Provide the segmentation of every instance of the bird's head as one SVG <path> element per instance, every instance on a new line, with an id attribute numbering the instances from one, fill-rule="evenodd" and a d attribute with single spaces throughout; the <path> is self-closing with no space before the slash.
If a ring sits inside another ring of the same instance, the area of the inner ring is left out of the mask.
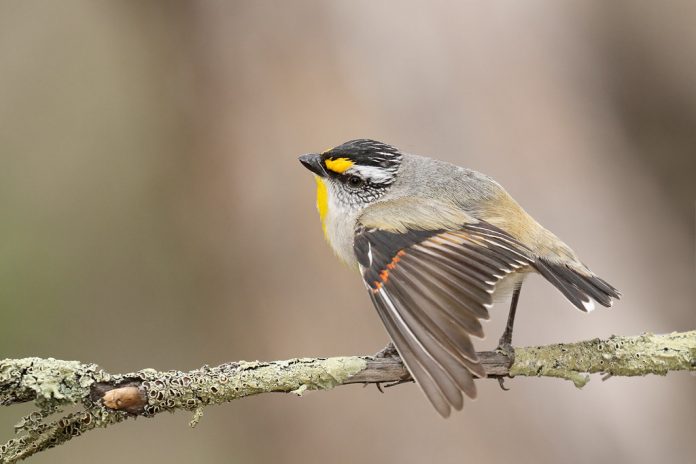
<path id="1" fill-rule="evenodd" d="M 320 154 L 306 154 L 299 157 L 300 162 L 317 176 L 317 182 L 320 192 L 324 189 L 327 196 L 336 204 L 344 207 L 359 208 L 367 206 L 377 200 L 386 193 L 395 180 L 403 155 L 394 147 L 377 141 L 366 139 L 350 140 Z M 321 214 L 321 203 L 319 206 Z"/>

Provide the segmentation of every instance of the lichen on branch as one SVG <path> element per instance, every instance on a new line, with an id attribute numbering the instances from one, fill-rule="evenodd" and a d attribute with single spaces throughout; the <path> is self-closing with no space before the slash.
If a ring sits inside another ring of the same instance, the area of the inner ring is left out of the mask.
<path id="1" fill-rule="evenodd" d="M 647 374 L 666 375 L 669 371 L 696 370 L 696 331 L 663 335 L 644 334 L 636 337 L 625 337 L 613 336 L 605 340 L 597 339 L 567 344 L 559 344 L 515 350 L 515 363 L 510 369 L 509 376 L 534 376 L 557 377 L 571 380 L 580 389 L 590 380 L 587 374 L 603 373 L 613 376 L 643 376 Z"/>
<path id="2" fill-rule="evenodd" d="M 247 396 L 270 392 L 286 392 L 300 395 L 307 390 L 326 390 L 345 384 L 396 382 L 409 380 L 410 376 L 398 357 L 354 357 L 304 358 L 270 362 L 232 362 L 213 367 L 205 366 L 188 372 L 147 369 L 127 374 L 110 374 L 94 364 L 39 358 L 7 359 L 0 361 L 0 407 L 33 401 L 38 409 L 20 420 L 14 430 L 21 435 L 0 446 L 0 463 L 11 463 L 58 445 L 97 427 L 105 427 L 132 417 L 152 417 L 161 412 L 183 410 L 194 411 L 192 426 L 198 422 L 205 406 L 224 403 Z M 488 377 L 540 376 L 565 378 L 580 388 L 588 382 L 588 374 L 600 372 L 616 376 L 663 375 L 671 371 L 687 370 L 696 371 L 696 331 L 663 335 L 646 334 L 636 337 L 611 337 L 607 339 L 535 347 L 515 348 L 513 358 L 501 352 L 479 352 L 479 357 Z M 50 416 L 62 413 L 62 407 L 77 404 L 82 409 L 52 420 Z"/>

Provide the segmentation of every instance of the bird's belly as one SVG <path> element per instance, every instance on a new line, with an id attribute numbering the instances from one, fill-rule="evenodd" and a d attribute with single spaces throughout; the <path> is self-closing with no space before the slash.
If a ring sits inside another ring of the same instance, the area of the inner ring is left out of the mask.
<path id="1" fill-rule="evenodd" d="M 499 303 L 508 300 L 517 286 L 521 285 L 524 280 L 531 271 L 531 269 L 524 268 L 524 269 L 508 274 L 497 283 L 493 294 L 493 299 L 494 303 Z"/>

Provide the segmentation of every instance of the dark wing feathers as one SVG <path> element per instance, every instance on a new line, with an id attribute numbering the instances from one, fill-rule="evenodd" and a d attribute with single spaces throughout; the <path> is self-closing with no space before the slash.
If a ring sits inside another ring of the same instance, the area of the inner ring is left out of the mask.
<path id="1" fill-rule="evenodd" d="M 488 319 L 488 310 L 466 294 L 457 293 L 456 289 L 445 280 L 439 281 L 437 274 L 431 275 L 426 273 L 431 267 L 424 267 L 424 271 L 420 271 L 409 263 L 404 261 L 400 274 L 403 274 L 404 282 L 410 283 L 409 289 L 427 303 L 433 306 L 433 310 L 443 314 L 452 322 L 457 324 L 466 329 L 468 333 L 481 337 L 483 336 L 482 329 L 478 317 Z M 395 286 L 399 279 L 393 279 Z"/>
<path id="2" fill-rule="evenodd" d="M 531 251 L 494 226 L 482 222 L 464 225 L 458 230 L 408 231 L 401 233 L 365 228 L 357 231 L 354 248 L 365 282 L 375 306 L 408 369 L 441 415 L 448 416 L 451 406 L 459 410 L 463 404 L 462 392 L 473 399 L 476 393 L 473 377 L 485 377 L 485 372 L 479 363 L 470 336 L 482 337 L 483 333 L 480 319 L 488 319 L 495 284 L 504 276 L 522 267 L 533 265 L 535 258 Z"/>
<path id="3" fill-rule="evenodd" d="M 441 415 L 448 416 L 452 407 L 459 410 L 463 405 L 462 392 L 471 398 L 477 396 L 473 377 L 485 377 L 485 372 L 479 362 L 470 336 L 483 337 L 480 319 L 488 319 L 495 285 L 508 274 L 532 266 L 556 287 L 580 310 L 590 311 L 593 299 L 605 306 L 610 306 L 613 298 L 620 298 L 619 292 L 605 281 L 582 268 L 540 257 L 501 229 L 482 221 L 475 224 L 464 224 L 457 230 L 406 231 L 402 233 L 361 227 L 356 233 L 354 248 L 364 280 L 377 311 L 409 371 Z"/>
<path id="4" fill-rule="evenodd" d="M 411 254 L 418 257 L 426 262 L 431 262 L 442 268 L 442 273 L 448 275 L 454 274 L 461 278 L 462 284 L 466 291 L 474 296 L 485 300 L 490 299 L 492 282 L 485 280 L 490 277 L 462 265 L 443 253 L 439 253 L 424 246 L 416 244 L 412 247 Z"/>
<path id="5" fill-rule="evenodd" d="M 445 399 L 447 403 L 459 409 L 463 406 L 463 398 L 460 390 L 457 386 L 458 382 L 453 373 L 446 370 L 452 364 L 450 355 L 434 340 L 434 336 L 418 324 L 413 324 L 409 317 L 397 311 L 389 294 L 388 295 L 383 288 L 376 293 L 376 307 L 384 310 L 379 312 L 388 330 L 394 334 L 395 345 L 403 349 L 403 358 L 411 373 L 418 372 L 419 368 L 429 375 L 422 381 L 427 384 L 431 381 Z M 449 406 L 445 412 L 434 402 L 440 413 L 444 415 L 449 415 Z M 470 377 L 470 373 L 466 371 L 466 375 Z"/>
<path id="6" fill-rule="evenodd" d="M 413 317 L 418 318 L 420 324 L 421 324 L 437 336 L 442 344 L 454 350 L 456 356 L 463 362 L 472 364 L 472 370 L 476 370 L 477 355 L 466 330 L 448 315 L 441 311 L 434 311 L 431 315 L 426 314 L 421 311 L 411 312 Z M 398 304 L 405 309 L 412 308 L 417 308 L 423 305 L 411 297 L 406 289 L 402 288 L 396 281 L 393 280 L 387 284 L 388 290 Z M 477 372 L 481 376 L 486 374 Z"/>
<path id="7" fill-rule="evenodd" d="M 396 325 L 386 308 L 386 302 L 381 294 L 370 292 L 370 296 L 375 307 L 378 308 L 378 313 L 383 323 L 391 337 L 395 345 L 399 346 L 399 353 L 414 378 L 418 380 L 418 384 L 436 409 L 442 416 L 447 417 L 450 412 L 450 403 L 443 394 L 441 389 L 431 373 L 424 369 L 416 357 L 412 349 L 411 344 L 406 341 L 402 332 Z M 445 383 L 449 382 L 445 379 Z"/>
<path id="8" fill-rule="evenodd" d="M 500 269 L 508 264 L 505 261 L 492 256 L 478 250 L 478 245 L 472 245 L 461 239 L 457 239 L 454 235 L 442 236 L 442 246 L 461 257 L 463 259 L 467 259 L 470 265 L 485 272 L 487 271 L 497 279 L 501 278 L 511 271 L 503 271 Z M 438 243 L 438 240 L 433 240 L 434 244 Z"/>

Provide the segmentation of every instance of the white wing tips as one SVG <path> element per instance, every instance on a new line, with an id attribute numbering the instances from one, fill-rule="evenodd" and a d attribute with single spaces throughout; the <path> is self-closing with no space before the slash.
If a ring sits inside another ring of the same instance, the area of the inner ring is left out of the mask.
<path id="1" fill-rule="evenodd" d="M 589 313 L 595 310 L 596 309 L 594 301 L 590 299 L 586 300 L 588 301 L 581 301 L 582 304 L 584 308 L 585 312 Z"/>

